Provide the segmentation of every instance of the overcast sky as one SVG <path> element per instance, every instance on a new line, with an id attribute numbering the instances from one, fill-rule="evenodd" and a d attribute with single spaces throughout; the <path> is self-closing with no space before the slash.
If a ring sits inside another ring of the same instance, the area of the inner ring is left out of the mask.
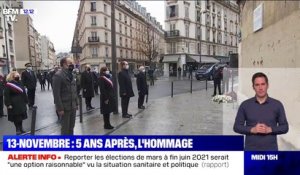
<path id="1" fill-rule="evenodd" d="M 74 30 L 75 25 L 80 1 L 24 1 L 24 9 L 36 9 L 36 14 L 32 15 L 33 21 L 34 26 L 41 35 L 46 35 L 53 42 L 56 52 L 56 54 L 60 52 L 69 52 L 71 48 Z M 146 7 L 147 12 L 151 13 L 152 16 L 156 17 L 157 21 L 159 21 L 164 27 L 164 1 L 153 1 L 145 0 L 143 1 L 137 1 L 144 7 Z"/>

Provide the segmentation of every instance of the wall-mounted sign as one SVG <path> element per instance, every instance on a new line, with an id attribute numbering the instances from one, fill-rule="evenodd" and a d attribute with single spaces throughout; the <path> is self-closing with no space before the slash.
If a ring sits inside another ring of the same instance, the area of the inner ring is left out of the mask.
<path id="1" fill-rule="evenodd" d="M 258 6 L 257 6 L 253 13 L 253 31 L 255 32 L 261 29 L 262 27 L 263 29 L 263 3 L 262 3 Z"/>

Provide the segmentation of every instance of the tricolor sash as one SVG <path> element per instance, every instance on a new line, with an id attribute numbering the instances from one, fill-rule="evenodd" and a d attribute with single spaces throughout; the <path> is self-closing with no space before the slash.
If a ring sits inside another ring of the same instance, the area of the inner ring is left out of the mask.
<path id="1" fill-rule="evenodd" d="M 6 85 L 7 87 L 17 93 L 23 93 L 24 92 L 22 88 L 15 84 L 10 82 L 7 82 Z"/>
<path id="2" fill-rule="evenodd" d="M 111 80 L 104 76 L 101 76 L 103 79 L 111 85 L 112 88 L 113 86 L 113 82 Z"/>

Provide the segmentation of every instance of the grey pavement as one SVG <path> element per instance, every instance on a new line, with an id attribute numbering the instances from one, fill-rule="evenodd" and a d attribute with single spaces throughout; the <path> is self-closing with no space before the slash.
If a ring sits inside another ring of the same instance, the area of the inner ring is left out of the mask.
<path id="1" fill-rule="evenodd" d="M 50 128 L 54 127 L 58 125 L 57 121 L 57 117 L 55 112 L 55 108 L 53 102 L 53 98 L 51 89 L 49 90 L 41 91 L 38 84 L 36 92 L 36 102 L 37 110 L 36 129 L 37 131 L 42 130 L 46 130 Z M 170 77 L 172 78 L 161 78 L 156 81 L 154 86 L 150 86 L 149 93 L 149 100 L 153 100 L 158 99 L 163 97 L 167 97 L 171 95 L 171 81 L 174 81 L 174 94 L 186 93 L 190 91 L 190 81 L 185 78 L 181 78 L 179 79 Z M 6 117 L 0 119 L 0 136 L 5 135 L 15 135 L 15 129 L 14 124 L 8 121 Z M 95 96 L 92 100 L 92 104 L 97 110 L 87 112 L 85 108 L 85 103 L 83 97 L 83 108 L 84 118 L 88 118 L 90 116 L 99 115 L 100 100 L 99 96 Z M 193 80 L 193 91 L 198 91 L 205 88 L 205 82 L 201 81 Z M 28 119 L 24 120 L 24 124 L 23 125 L 25 130 L 29 131 L 31 123 L 31 115 L 32 111 L 28 109 Z M 136 83 L 135 79 L 132 80 L 133 84 L 134 92 L 137 92 Z M 137 93 L 135 97 L 131 98 L 131 102 L 137 102 Z M 212 87 L 211 82 L 209 82 L 207 87 Z M 2 141 L 2 137 L 0 137 L 0 142 Z M 137 106 L 137 104 L 134 105 Z"/>

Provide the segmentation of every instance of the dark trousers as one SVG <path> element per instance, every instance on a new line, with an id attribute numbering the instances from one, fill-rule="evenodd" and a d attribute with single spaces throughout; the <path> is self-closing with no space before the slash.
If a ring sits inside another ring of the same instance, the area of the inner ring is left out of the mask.
<path id="1" fill-rule="evenodd" d="M 104 122 L 104 127 L 107 127 L 111 126 L 110 121 L 110 114 L 103 114 Z"/>
<path id="2" fill-rule="evenodd" d="M 143 94 L 139 94 L 138 101 L 138 107 L 144 106 L 143 105 L 145 97 L 145 95 Z"/>
<path id="3" fill-rule="evenodd" d="M 122 115 L 127 115 L 128 113 L 128 109 L 130 97 L 121 97 L 121 103 L 122 111 Z"/>
<path id="4" fill-rule="evenodd" d="M 27 93 L 28 99 L 28 104 L 31 108 L 35 103 L 35 90 L 37 89 L 28 89 Z"/>
<path id="5" fill-rule="evenodd" d="M 98 85 L 94 85 L 94 88 L 95 94 L 98 94 Z"/>
<path id="6" fill-rule="evenodd" d="M 64 114 L 61 119 L 61 135 L 74 135 L 75 120 L 76 114 L 76 109 L 74 109 L 72 110 L 64 111 Z"/>
<path id="7" fill-rule="evenodd" d="M 220 94 L 221 96 L 221 80 L 214 80 L 214 91 L 213 95 L 216 95 L 216 91 L 218 87 L 219 96 Z"/>
<path id="8" fill-rule="evenodd" d="M 47 81 L 48 87 L 48 91 L 50 87 L 50 81 Z"/>
<path id="9" fill-rule="evenodd" d="M 3 96 L 0 96 L 0 117 L 4 115 L 3 108 Z"/>
<path id="10" fill-rule="evenodd" d="M 92 107 L 91 104 L 92 97 L 85 97 L 85 102 L 87 107 Z"/>
<path id="11" fill-rule="evenodd" d="M 16 130 L 17 134 L 20 134 L 21 131 L 23 131 L 22 121 L 15 121 L 14 123 Z"/>
<path id="12" fill-rule="evenodd" d="M 154 77 L 150 77 L 149 80 L 150 78 L 150 85 L 153 86 L 154 86 Z"/>

